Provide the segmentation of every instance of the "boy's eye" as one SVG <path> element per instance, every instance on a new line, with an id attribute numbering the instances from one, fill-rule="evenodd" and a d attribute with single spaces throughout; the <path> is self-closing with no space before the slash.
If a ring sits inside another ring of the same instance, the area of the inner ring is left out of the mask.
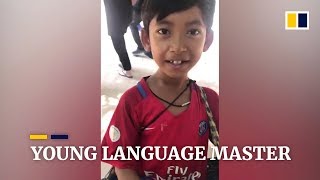
<path id="1" fill-rule="evenodd" d="M 193 36 L 200 34 L 200 31 L 197 29 L 193 29 L 189 31 L 186 33 Z"/>
<path id="2" fill-rule="evenodd" d="M 165 29 L 159 29 L 158 32 L 159 33 L 163 35 L 168 35 L 169 34 L 169 30 Z"/>

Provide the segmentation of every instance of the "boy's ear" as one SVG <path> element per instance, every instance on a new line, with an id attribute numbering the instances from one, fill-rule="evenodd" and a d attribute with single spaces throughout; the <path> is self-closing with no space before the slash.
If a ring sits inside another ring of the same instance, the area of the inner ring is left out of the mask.
<path id="1" fill-rule="evenodd" d="M 211 29 L 207 31 L 206 36 L 205 42 L 203 50 L 203 52 L 206 52 L 209 48 L 211 45 L 213 41 L 214 35 L 213 31 Z"/>
<path id="2" fill-rule="evenodd" d="M 150 40 L 148 32 L 143 28 L 141 31 L 141 41 L 144 47 L 145 51 L 150 52 L 151 52 Z"/>

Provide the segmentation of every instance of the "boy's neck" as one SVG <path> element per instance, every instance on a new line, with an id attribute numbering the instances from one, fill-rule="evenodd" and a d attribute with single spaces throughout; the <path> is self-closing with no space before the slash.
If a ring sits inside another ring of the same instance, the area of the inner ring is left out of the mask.
<path id="1" fill-rule="evenodd" d="M 184 88 L 188 82 L 189 78 L 186 76 L 177 78 L 173 78 L 166 75 L 158 71 L 153 75 L 151 77 L 152 81 L 160 86 L 174 87 L 180 89 L 180 88 Z"/>

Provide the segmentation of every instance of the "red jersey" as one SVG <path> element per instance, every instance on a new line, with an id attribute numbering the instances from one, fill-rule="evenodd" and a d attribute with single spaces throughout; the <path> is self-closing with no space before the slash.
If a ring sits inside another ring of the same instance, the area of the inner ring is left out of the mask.
<path id="1" fill-rule="evenodd" d="M 138 146 L 143 147 L 152 146 L 169 147 L 166 155 L 164 149 L 159 150 L 160 153 L 159 158 L 167 157 L 172 147 L 177 147 L 179 154 L 183 148 L 187 146 L 192 147 L 200 146 L 204 147 L 204 155 L 206 158 L 207 152 L 209 129 L 208 118 L 205 110 L 205 106 L 202 100 L 200 91 L 195 83 L 191 83 L 191 98 L 189 107 L 184 111 L 177 115 L 173 115 L 168 109 L 153 123 L 146 127 L 155 116 L 165 109 L 165 105 L 156 97 L 152 93 L 147 85 L 146 81 L 144 78 L 139 82 L 144 92 L 143 96 L 139 91 L 137 86 L 133 87 L 125 92 L 121 98 L 112 118 L 102 142 L 102 146 L 108 146 L 108 157 L 116 153 L 117 147 Z M 148 160 L 110 160 L 104 161 L 118 168 L 123 168 L 136 170 L 140 176 L 149 176 L 155 179 L 163 179 L 170 180 L 177 176 L 181 179 L 206 179 L 207 160 L 159 160 L 154 156 Z M 219 128 L 218 101 L 218 96 L 212 89 L 204 88 L 207 95 L 208 101 L 216 121 L 217 128 Z M 153 150 L 147 149 L 146 155 Z M 145 127 L 144 131 L 140 132 L 141 127 Z M 190 153 L 187 149 L 186 154 Z"/>

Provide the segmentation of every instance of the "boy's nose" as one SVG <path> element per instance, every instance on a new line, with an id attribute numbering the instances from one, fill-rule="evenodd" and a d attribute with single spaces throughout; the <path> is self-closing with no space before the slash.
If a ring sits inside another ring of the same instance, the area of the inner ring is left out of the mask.
<path id="1" fill-rule="evenodd" d="M 170 52 L 175 52 L 173 53 L 179 54 L 183 52 L 187 51 L 187 49 L 185 45 L 183 37 L 179 36 L 174 36 L 176 37 L 173 37 L 171 42 L 170 43 Z"/>

